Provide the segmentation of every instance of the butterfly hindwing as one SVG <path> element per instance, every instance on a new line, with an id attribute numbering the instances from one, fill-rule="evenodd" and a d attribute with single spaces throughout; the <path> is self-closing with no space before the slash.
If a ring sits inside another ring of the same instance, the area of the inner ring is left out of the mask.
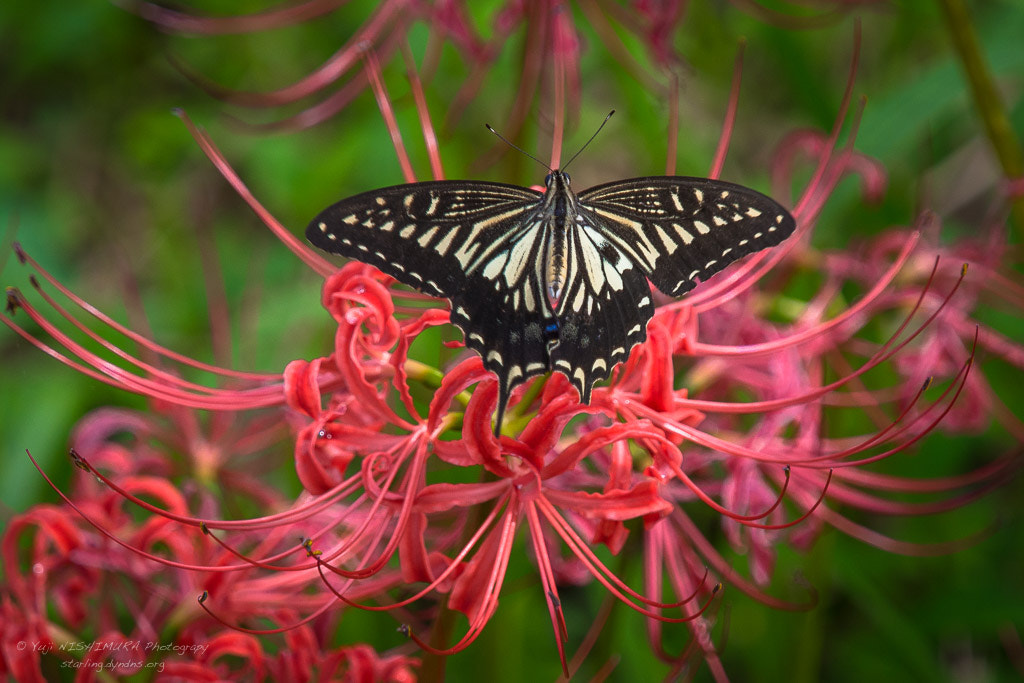
<path id="1" fill-rule="evenodd" d="M 452 321 L 463 331 L 467 346 L 481 354 L 485 368 L 498 375 L 499 393 L 497 414 L 499 427 L 511 391 L 530 377 L 548 372 L 551 366 L 547 343 L 556 328 L 545 297 L 543 283 L 544 249 L 550 225 L 536 215 L 506 237 L 482 248 L 479 257 L 469 264 L 470 270 L 465 291 L 452 296 Z"/>
<path id="2" fill-rule="evenodd" d="M 615 365 L 627 359 L 632 348 L 646 339 L 646 325 L 653 313 L 650 290 L 643 272 L 607 238 L 600 224 L 581 217 L 567 235 L 567 286 L 556 310 L 559 327 L 557 344 L 551 350 L 552 368 L 563 372 L 580 393 L 582 402 L 589 403 L 592 384 L 608 377 Z"/>
<path id="3" fill-rule="evenodd" d="M 749 188 L 722 181 L 699 178 L 666 176 L 638 178 L 596 186 L 578 194 L 581 205 L 608 229 L 613 242 L 637 262 L 657 289 L 676 297 L 692 288 L 696 277 L 705 280 L 742 256 L 779 244 L 795 230 L 795 222 L 790 214 L 774 200 Z"/>

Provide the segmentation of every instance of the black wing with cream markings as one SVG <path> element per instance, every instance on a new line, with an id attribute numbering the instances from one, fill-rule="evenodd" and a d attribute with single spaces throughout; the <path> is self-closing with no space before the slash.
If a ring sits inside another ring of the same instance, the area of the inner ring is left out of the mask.
<path id="1" fill-rule="evenodd" d="M 796 224 L 790 214 L 772 199 L 745 187 L 715 180 L 683 177 L 648 177 L 605 184 L 574 195 L 566 173 L 555 170 L 548 177 L 546 194 L 506 184 L 466 181 L 439 181 L 396 186 L 354 196 L 325 209 L 307 228 L 306 237 L 319 248 L 371 264 L 405 284 L 451 301 L 451 321 L 462 330 L 467 346 L 480 354 L 485 368 L 497 375 L 499 386 L 496 433 L 513 388 L 533 376 L 557 369 L 578 389 L 582 403 L 589 403 L 593 383 L 602 380 L 646 338 L 646 326 L 654 311 L 648 279 L 665 294 L 680 295 L 742 256 L 779 243 L 793 232 Z"/>
<path id="2" fill-rule="evenodd" d="M 507 237 L 494 243 L 485 243 L 478 256 L 469 263 L 465 290 L 450 295 L 452 307 L 451 319 L 464 333 L 467 346 L 481 354 L 485 368 L 497 374 L 499 384 L 496 431 L 500 429 L 506 405 L 513 389 L 531 377 L 548 372 L 551 367 L 548 344 L 558 328 L 544 294 L 543 251 L 549 225 L 538 215 L 533 215 Z"/>
<path id="3" fill-rule="evenodd" d="M 509 241 L 516 233 L 515 229 L 536 206 L 542 196 L 539 192 L 516 186 L 497 183 L 436 181 L 393 186 L 356 195 L 326 208 L 307 226 L 306 237 L 311 243 L 324 250 L 371 264 L 401 282 L 434 296 L 452 297 L 465 289 L 468 267 L 485 245 Z"/>
<path id="4" fill-rule="evenodd" d="M 328 207 L 309 224 L 305 235 L 316 247 L 370 264 L 403 283 L 434 296 L 449 298 L 451 305 L 451 321 L 462 330 L 466 345 L 480 354 L 485 368 L 497 375 L 499 382 L 498 427 L 511 391 L 529 377 L 547 372 L 551 366 L 547 343 L 555 327 L 544 292 L 542 265 L 547 223 L 538 213 L 542 194 L 529 189 L 499 183 L 438 181 L 401 185 L 360 194 Z"/>
<path id="5" fill-rule="evenodd" d="M 581 215 L 567 233 L 566 256 L 566 287 L 555 311 L 559 323 L 558 343 L 550 349 L 552 368 L 565 374 L 579 391 L 582 403 L 589 403 L 593 384 L 608 377 L 615 365 L 627 359 L 632 348 L 646 339 L 646 326 L 653 313 L 650 288 L 644 273 L 605 236 L 606 230 Z"/>
<path id="6" fill-rule="evenodd" d="M 795 230 L 795 222 L 789 212 L 771 198 L 745 187 L 722 181 L 701 178 L 661 176 L 631 179 L 597 186 L 580 193 L 578 197 L 586 215 L 605 230 L 612 243 L 636 263 L 658 289 L 672 296 L 681 295 L 695 286 L 695 278 L 705 280 L 742 256 L 779 244 Z"/>

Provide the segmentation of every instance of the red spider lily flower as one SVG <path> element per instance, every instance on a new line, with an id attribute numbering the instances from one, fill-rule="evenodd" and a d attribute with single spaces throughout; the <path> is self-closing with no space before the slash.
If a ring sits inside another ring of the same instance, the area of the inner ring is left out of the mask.
<path id="1" fill-rule="evenodd" d="M 366 645 L 356 645 L 334 649 L 325 647 L 312 628 L 304 625 L 285 633 L 285 646 L 276 654 L 265 653 L 259 639 L 251 635 L 228 630 L 212 635 L 187 633 L 185 639 L 191 643 L 181 648 L 181 656 L 170 659 L 157 671 L 163 676 L 188 680 L 230 680 L 240 678 L 259 680 L 302 681 L 381 681 L 389 683 L 411 683 L 416 680 L 416 660 L 399 654 L 382 656 Z"/>
<path id="2" fill-rule="evenodd" d="M 526 121 L 532 102 L 541 91 L 549 65 L 543 56 L 556 55 L 561 68 L 575 74 L 570 92 L 574 112 L 578 111 L 579 95 L 578 59 L 580 43 L 571 12 L 559 2 L 545 2 L 533 8 L 518 2 L 494 7 L 489 20 L 493 35 L 485 39 L 471 18 L 467 3 L 456 0 L 428 3 L 389 0 L 374 7 L 333 56 L 314 72 L 296 82 L 277 91 L 261 94 L 230 91 L 193 74 L 189 76 L 208 90 L 234 104 L 256 108 L 279 107 L 316 97 L 320 101 L 273 125 L 288 128 L 311 126 L 342 111 L 376 76 L 381 66 L 369 63 L 368 53 L 387 65 L 401 50 L 408 66 L 412 63 L 407 47 L 409 31 L 417 24 L 424 24 L 431 33 L 424 68 L 428 78 L 436 70 L 442 46 L 452 44 L 471 70 L 450 109 L 449 125 L 479 91 L 498 58 L 515 43 L 511 38 L 522 31 L 526 39 L 517 98 L 503 129 L 514 135 Z M 243 16 L 203 17 L 143 2 L 128 3 L 127 7 L 168 32 L 209 35 L 270 31 L 336 11 L 341 2 L 313 0 L 292 7 Z M 661 38 L 652 45 L 656 52 L 665 50 L 665 32 L 671 28 L 662 22 L 656 25 Z M 589 7 L 589 11 L 605 28 L 609 22 L 601 8 Z M 410 69 L 410 79 L 418 89 L 418 76 Z M 649 8 L 643 15 L 653 15 Z"/>
<path id="3" fill-rule="evenodd" d="M 80 465 L 97 478 L 64 498 L 92 525 L 40 506 L 7 532 L 4 564 L 19 567 L 16 535 L 29 526 L 45 526 L 44 546 L 32 566 L 69 565 L 68 580 L 41 587 L 19 572 L 4 598 L 30 616 L 9 633 L 54 631 L 45 614 L 46 599 L 58 601 L 62 620 L 79 625 L 87 611 L 80 588 L 104 570 L 151 582 L 158 573 L 164 593 L 208 594 L 202 605 L 169 614 L 167 602 L 147 602 L 134 584 L 131 603 L 141 605 L 139 629 L 181 618 L 187 643 L 210 648 L 177 665 L 184 676 L 192 663 L 224 676 L 234 672 L 217 660 L 224 653 L 243 653 L 281 675 L 340 666 L 339 652 L 271 664 L 255 636 L 288 629 L 298 648 L 326 648 L 320 640 L 306 641 L 309 625 L 348 606 L 398 613 L 430 662 L 471 645 L 496 611 L 520 528 L 526 528 L 565 674 L 575 671 L 559 585 L 594 581 L 646 618 L 653 651 L 677 667 L 699 653 L 722 679 L 707 612 L 722 580 L 779 607 L 786 603 L 765 594 L 778 544 L 806 545 L 826 524 L 896 551 L 908 548 L 857 526 L 834 509 L 840 505 L 896 514 L 925 513 L 961 504 L 999 480 L 1011 464 L 999 459 L 977 472 L 939 482 L 899 481 L 859 468 L 912 447 L 954 409 L 972 374 L 973 348 L 944 347 L 941 355 L 923 345 L 941 316 L 961 305 L 960 278 L 947 279 L 940 263 L 912 290 L 899 283 L 931 221 L 925 217 L 866 271 L 853 268 L 862 258 L 816 253 L 807 243 L 822 207 L 842 177 L 859 172 L 872 194 L 885 176 L 876 164 L 836 144 L 850 89 L 837 124 L 828 137 L 802 137 L 780 154 L 783 181 L 792 165 L 792 150 L 810 152 L 814 167 L 794 206 L 799 233 L 777 250 L 756 254 L 680 301 L 661 300 L 643 343 L 585 406 L 562 374 L 535 379 L 514 392 L 501 436 L 490 430 L 498 389 L 478 357 L 452 346 L 452 360 L 434 368 L 410 358 L 410 346 L 425 330 L 448 323 L 448 311 L 434 299 L 396 289 L 386 276 L 357 262 L 336 269 L 280 225 L 255 199 L 205 135 L 192 131 L 220 171 L 287 246 L 325 278 L 321 301 L 335 324 L 334 346 L 320 358 L 293 361 L 278 375 L 241 374 L 206 365 L 227 388 L 200 386 L 162 368 L 167 361 L 199 366 L 114 323 L 65 289 L 24 253 L 18 253 L 46 282 L 162 360 L 157 364 L 132 356 L 82 325 L 79 329 L 117 355 L 114 363 L 64 332 L 22 294 L 10 292 L 11 309 L 21 309 L 55 342 L 48 346 L 4 315 L 4 322 L 54 357 L 98 379 L 153 399 L 156 416 L 121 413 L 95 414 L 80 426 Z M 148 442 L 160 434 L 185 435 L 199 472 L 219 471 L 249 446 L 239 438 L 201 438 L 179 411 L 216 410 L 233 416 L 268 410 L 267 438 L 291 426 L 296 469 L 306 493 L 286 501 L 267 490 L 258 501 L 273 511 L 241 521 L 218 521 L 219 507 L 201 495 L 189 500 L 164 478 L 173 470 L 165 449 L 140 446 L 141 459 L 127 458 L 107 436 L 116 429 Z M 779 282 L 809 264 L 828 264 L 820 292 L 777 312 Z M 599 558 L 599 545 L 615 555 L 637 536 L 643 545 L 645 589 L 630 587 Z M 730 565 L 693 519 L 700 509 L 718 514 L 729 543 L 750 553 L 750 581 Z M 372 53 L 367 51 L 368 77 L 408 179 L 415 176 Z M 877 425 L 853 434 L 829 430 L 827 417 L 845 410 L 869 414 Z M 951 493 L 942 501 L 917 506 L 886 501 L 874 491 Z M 555 71 L 553 121 L 565 121 L 571 68 Z M 683 653 L 662 646 L 662 623 L 683 623 L 693 636 Z M 873 391 L 862 382 L 869 372 L 900 366 L 907 379 Z M 717 178 L 725 158 L 739 89 L 735 89 L 711 175 Z M 862 333 L 868 319 L 897 317 L 882 342 Z M 938 391 L 926 395 L 914 371 L 943 380 Z M 466 615 L 465 633 L 453 639 L 452 611 Z M 852 304 L 837 295 L 846 285 L 863 283 Z M 128 501 L 150 514 L 142 524 L 124 511 Z M 420 99 L 416 103 L 425 137 L 434 129 Z M 552 160 L 560 156 L 562 123 L 554 125 Z M 143 637 L 109 630 L 107 642 Z M 435 176 L 442 167 L 436 146 L 429 146 Z M 409 663 L 398 657 L 394 675 L 407 676 Z M 57 316 L 66 311 L 38 288 Z M 277 626 L 260 630 L 251 623 L 267 619 Z M 344 657 L 365 662 L 360 650 Z"/>
<path id="4" fill-rule="evenodd" d="M 443 0 L 428 3 L 392 0 L 367 7 L 361 21 L 337 50 L 319 68 L 291 84 L 266 93 L 229 90 L 181 65 L 190 78 L 209 92 L 229 103 L 255 109 L 281 108 L 308 100 L 316 100 L 299 112 L 268 125 L 272 128 L 296 129 L 314 125 L 341 112 L 401 51 L 413 90 L 420 87 L 407 46 L 412 29 L 422 24 L 430 33 L 422 69 L 428 81 L 437 70 L 443 46 L 451 45 L 468 67 L 468 74 L 449 106 L 445 127 L 450 129 L 485 84 L 499 59 L 510 52 L 519 55 L 518 82 L 511 88 L 516 94 L 501 129 L 516 138 L 538 101 L 543 111 L 561 110 L 561 105 L 545 100 L 552 93 L 546 86 L 553 81 L 563 81 L 564 88 L 553 95 L 563 99 L 571 120 L 577 119 L 581 99 L 580 62 L 585 41 L 583 31 L 590 30 L 631 75 L 659 93 L 665 87 L 627 47 L 620 30 L 646 48 L 648 58 L 659 71 L 671 73 L 683 62 L 672 41 L 684 18 L 686 2 L 653 3 L 642 0 L 623 6 L 586 1 L 578 3 L 578 12 L 561 0 L 546 0 L 536 3 L 509 2 L 496 4 L 485 19 L 472 18 L 469 3 L 458 0 Z M 336 0 L 309 0 L 292 6 L 245 15 L 204 16 L 135 0 L 124 6 L 170 33 L 208 36 L 264 32 L 285 28 L 339 11 L 342 4 Z M 477 24 L 488 26 L 486 37 Z M 552 125 L 563 125 L 556 116 Z"/>
<path id="5" fill-rule="evenodd" d="M 322 614 L 326 598 L 320 594 L 315 563 L 280 565 L 274 573 L 213 541 L 204 524 L 187 516 L 189 506 L 205 508 L 211 518 L 219 515 L 210 495 L 188 501 L 163 474 L 174 467 L 166 458 L 118 458 L 116 445 L 99 446 L 95 458 L 119 473 L 118 483 L 106 485 L 82 472 L 71 492 L 62 495 L 68 506 L 39 505 L 9 522 L 0 547 L 7 576 L 0 588 L 5 619 L 0 634 L 0 670 L 23 680 L 40 680 L 56 659 L 62 668 L 122 675 L 153 671 L 192 680 L 225 679 L 250 671 L 256 679 L 310 680 L 318 670 L 323 677 L 374 673 L 376 680 L 411 680 L 415 661 L 397 653 L 380 656 L 365 644 L 336 649 L 302 622 L 302 614 Z M 289 534 L 304 531 L 323 542 L 338 525 L 308 511 L 298 523 L 223 522 L 233 540 L 266 555 L 276 548 L 298 548 L 277 556 L 302 557 L 301 546 Z M 284 637 L 287 647 L 275 656 L 265 653 L 256 632 L 241 632 L 238 625 L 263 620 L 289 625 Z M 349 594 L 367 597 L 394 585 L 401 577 L 387 571 Z M 210 618 L 192 596 L 212 592 L 220 621 Z M 131 615 L 132 631 L 119 631 L 125 607 Z M 138 505 L 154 513 L 138 522 L 131 512 Z M 247 659 L 242 670 L 226 655 Z M 73 451 L 83 470 L 91 467 Z M 302 514 L 301 506 L 292 506 L 291 515 Z M 109 415 L 96 415 L 98 422 L 109 422 Z"/>
<path id="6" fill-rule="evenodd" d="M 221 369 L 181 357 L 116 323 L 74 295 L 18 248 L 18 256 L 74 303 L 111 327 L 108 336 L 122 332 L 143 348 L 137 358 L 77 321 L 32 277 L 39 293 L 55 312 L 115 355 L 114 363 L 56 325 L 14 290 L 8 292 L 9 311 L 27 313 L 66 350 L 50 348 L 5 317 L 6 322 L 60 360 L 108 383 L 148 396 L 152 401 L 147 412 L 103 407 L 82 418 L 71 437 L 76 461 L 84 469 L 118 474 L 116 483 L 82 473 L 64 498 L 70 507 L 37 506 L 7 524 L 0 549 L 7 572 L 0 589 L 6 619 L 0 637 L 0 672 L 10 672 L 20 680 L 38 680 L 55 665 L 76 670 L 126 675 L 154 670 L 189 679 L 230 678 L 233 664 L 227 654 L 251 659 L 245 670 L 291 680 L 310 679 L 318 669 L 324 675 L 370 675 L 386 680 L 411 680 L 412 661 L 401 655 L 377 655 L 365 644 L 339 649 L 311 637 L 304 623 L 327 611 L 337 615 L 300 538 L 311 538 L 323 543 L 346 528 L 326 510 L 331 497 L 314 502 L 290 500 L 264 482 L 259 470 L 270 468 L 267 457 L 291 435 L 288 415 L 281 412 L 283 378 Z M 238 625 L 267 622 L 285 625 L 292 653 L 263 654 L 257 635 L 238 632 Z M 220 500 L 277 513 L 241 522 L 218 522 Z M 396 570 L 388 570 L 348 592 L 354 598 L 367 598 L 401 582 Z M 213 390 L 184 380 L 174 365 L 218 373 L 230 390 Z M 232 543 L 259 557 L 259 561 L 214 542 L 208 530 L 228 534 Z M 227 626 L 209 617 L 194 598 L 205 592 L 215 596 L 207 602 Z M 118 631 L 123 605 L 129 606 L 135 631 Z M 135 506 L 149 512 L 141 523 L 131 512 Z M 197 482 L 178 489 L 172 482 L 183 478 Z M 195 409 L 216 410 L 205 420 Z"/>
<path id="7" fill-rule="evenodd" d="M 935 329 L 903 357 L 895 368 L 912 382 L 921 381 L 921 367 L 938 368 L 945 374 L 955 365 L 955 357 L 976 338 L 978 346 L 986 355 L 999 358 L 1013 368 L 1024 369 L 1024 345 L 989 326 L 978 327 L 975 320 L 982 309 L 1001 310 L 1015 316 L 1024 306 L 1024 288 L 1007 274 L 1002 264 L 1009 262 L 1005 237 L 1001 230 L 990 230 L 977 236 L 965 237 L 950 245 L 943 245 L 939 238 L 937 222 L 933 222 L 930 229 L 923 233 L 931 252 L 945 259 L 955 259 L 967 264 L 973 276 L 958 294 L 959 305 L 943 308 L 936 319 Z M 966 380 L 963 400 L 956 402 L 939 427 L 954 433 L 975 433 L 987 427 L 994 417 L 1018 442 L 1024 442 L 1024 423 L 1011 406 L 1004 404 L 983 373 L 972 373 Z M 898 248 L 898 236 L 890 232 L 881 235 L 869 245 L 870 257 L 859 263 L 850 263 L 841 253 L 834 256 L 837 270 L 862 283 L 876 277 L 871 265 Z M 898 287 L 888 290 L 882 306 L 896 307 L 910 298 L 913 290 L 929 277 L 929 264 L 918 254 L 907 263 Z M 925 297 L 925 305 L 936 306 L 936 293 L 931 289 Z M 940 288 L 950 286 L 948 274 L 935 280 Z"/>
<path id="8" fill-rule="evenodd" d="M 576 122 L 581 106 L 581 59 L 590 34 L 629 74 L 653 93 L 671 92 L 675 100 L 685 62 L 674 42 L 684 23 L 688 4 L 684 1 L 654 2 L 638 0 L 622 4 L 581 0 L 576 3 L 553 0 L 497 3 L 485 18 L 474 17 L 466 0 L 438 0 L 428 3 L 392 0 L 369 5 L 341 46 L 314 71 L 288 85 L 268 92 L 230 90 L 180 64 L 187 76 L 209 92 L 227 102 L 252 109 L 285 108 L 313 99 L 298 112 L 256 128 L 292 130 L 316 125 L 344 110 L 401 51 L 414 97 L 422 87 L 408 47 L 410 33 L 421 24 L 430 32 L 422 69 L 426 81 L 435 76 L 445 45 L 453 47 L 469 71 L 449 106 L 444 125 L 449 131 L 483 88 L 500 58 L 509 53 L 519 55 L 518 80 L 511 89 L 516 93 L 501 128 L 511 139 L 517 137 L 538 105 L 541 111 L 566 110 L 570 121 Z M 123 5 L 168 33 L 208 37 L 275 31 L 341 11 L 340 0 L 313 0 L 245 15 L 206 16 L 139 0 L 131 0 Z M 789 13 L 765 6 L 755 0 L 740 0 L 733 4 L 758 19 L 789 28 L 802 29 L 832 24 L 872 0 L 824 3 L 824 7 Z M 638 57 L 626 43 L 632 41 L 647 52 Z M 564 125 L 557 115 L 550 120 L 553 126 Z M 507 151 L 495 147 L 491 156 Z M 486 24 L 488 36 L 478 26 Z"/>
<path id="9" fill-rule="evenodd" d="M 485 382 L 448 422 L 463 421 L 462 439 L 432 443 L 439 457 L 451 464 L 481 463 L 498 480 L 474 485 L 426 485 L 414 495 L 431 505 L 412 504 L 412 512 L 437 513 L 490 500 L 496 501 L 485 521 L 494 527 L 469 564 L 470 574 L 456 578 L 448 603 L 471 619 L 468 633 L 453 647 L 436 651 L 447 654 L 468 644 L 492 610 L 507 559 L 508 536 L 523 517 L 528 522 L 561 653 L 563 637 L 559 603 L 549 578 L 557 573 L 542 537 L 555 534 L 614 595 L 657 620 L 665 605 L 655 592 L 643 597 L 619 585 L 588 549 L 580 527 L 593 534 L 589 542 L 620 549 L 627 533 L 624 520 L 642 515 L 658 533 L 651 536 L 650 586 L 661 586 L 659 556 L 667 547 L 700 547 L 685 563 L 673 558 L 669 568 L 684 615 L 706 657 L 716 666 L 699 608 L 687 606 L 695 595 L 711 593 L 714 585 L 699 563 L 711 562 L 718 572 L 766 601 L 780 604 L 740 578 L 707 543 L 694 540 L 694 526 L 681 514 L 680 502 L 701 500 L 736 524 L 726 528 L 734 543 L 751 548 L 755 585 L 768 582 L 777 532 L 808 519 L 804 544 L 827 522 L 883 546 L 905 551 L 906 547 L 871 536 L 820 504 L 826 499 L 898 513 L 931 511 L 964 503 L 958 496 L 937 505 L 887 506 L 861 491 L 873 483 L 898 491 L 900 482 L 856 475 L 853 466 L 888 456 L 914 444 L 948 413 L 970 370 L 971 351 L 963 353 L 946 390 L 932 404 L 920 406 L 921 382 L 908 406 L 896 404 L 895 416 L 875 432 L 836 440 L 821 437 L 822 400 L 852 388 L 838 401 L 857 407 L 880 403 L 859 385 L 861 376 L 893 358 L 919 336 L 949 304 L 955 287 L 946 290 L 936 305 L 922 310 L 920 299 L 934 286 L 926 282 L 893 337 L 870 353 L 860 368 L 837 367 L 840 380 L 824 384 L 821 372 L 830 355 L 847 346 L 863 347 L 856 335 L 864 320 L 892 306 L 884 294 L 911 255 L 917 238 L 910 234 L 902 249 L 856 304 L 834 318 L 824 316 L 842 282 L 831 282 L 794 325 L 784 328 L 766 321 L 751 287 L 770 261 L 780 261 L 784 253 L 755 257 L 732 275 L 681 302 L 663 306 L 649 325 L 649 341 L 620 369 L 607 389 L 596 388 L 591 407 L 578 406 L 562 377 L 518 391 L 509 412 L 534 415 L 516 438 L 492 439 L 489 428 L 495 390 Z M 345 349 L 370 351 L 349 360 L 354 370 L 386 355 L 379 345 L 394 307 L 366 277 L 366 267 L 350 265 L 327 282 L 324 301 L 335 301 L 341 292 L 357 292 L 335 316 Z M 819 164 L 795 211 L 805 235 L 838 180 L 849 171 L 861 172 L 870 194 L 876 194 L 884 176 L 876 165 L 848 150 L 833 155 L 835 133 L 818 151 Z M 446 426 L 441 413 L 464 387 L 483 378 L 477 358 L 469 358 L 448 372 L 426 415 L 414 424 L 405 418 L 391 423 L 409 431 L 409 439 L 428 437 Z M 563 478 L 595 496 L 657 484 L 659 498 L 673 500 L 672 527 L 651 498 L 633 498 L 625 508 L 614 502 L 595 518 L 565 500 Z M 416 543 L 418 578 L 440 586 L 458 574 L 459 564 Z M 904 490 L 960 490 L 982 481 L 991 486 L 1010 465 L 1003 459 L 984 471 L 927 487 L 904 481 Z M 697 357 L 690 370 L 709 399 L 693 400 L 670 379 L 675 355 Z M 385 383 L 363 391 L 387 420 L 386 396 L 393 385 L 410 416 L 417 415 L 406 386 Z M 765 414 L 740 443 L 719 438 L 720 433 L 740 433 L 735 417 Z M 740 384 L 763 399 L 740 405 L 722 401 Z M 631 466 L 628 443 L 644 449 L 651 464 L 638 473 Z M 705 472 L 724 461 L 727 477 L 697 481 L 687 472 Z M 574 436 L 565 431 L 572 418 L 597 414 L 613 420 L 608 425 L 589 417 Z M 334 433 L 321 428 L 323 413 L 312 412 L 319 436 L 330 434 L 329 448 L 338 449 Z M 443 318 L 422 314 L 408 322 L 410 329 L 436 323 Z M 782 498 L 793 500 L 802 513 L 786 521 Z M 690 442 L 688 468 L 681 469 L 679 444 Z M 539 511 L 554 531 L 538 528 Z M 911 319 L 924 310 L 924 321 L 910 328 Z M 471 549 L 467 544 L 453 557 L 460 561 Z M 367 308 L 360 316 L 351 314 L 357 304 Z M 354 344 L 352 334 L 363 335 L 364 342 Z M 720 358 L 731 358 L 727 374 Z M 362 332 L 351 327 L 372 321 Z M 783 436 L 795 425 L 797 437 Z M 556 515 L 559 498 L 567 507 Z M 526 498 L 537 510 L 522 507 Z"/>

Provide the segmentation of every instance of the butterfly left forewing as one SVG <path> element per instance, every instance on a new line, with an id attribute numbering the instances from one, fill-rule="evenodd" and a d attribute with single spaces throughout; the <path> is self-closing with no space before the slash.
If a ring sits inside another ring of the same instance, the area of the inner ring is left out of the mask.
<path id="1" fill-rule="evenodd" d="M 742 256 L 778 244 L 794 232 L 795 221 L 788 211 L 769 197 L 745 187 L 717 180 L 686 177 L 665 176 L 640 178 L 611 183 L 591 188 L 579 194 L 580 203 L 586 211 L 608 229 L 610 240 L 637 262 L 654 285 L 667 294 L 677 296 L 692 288 L 697 278 L 705 280 Z"/>
<path id="2" fill-rule="evenodd" d="M 527 379 L 550 369 L 544 328 L 551 316 L 545 305 L 540 264 L 545 222 L 536 218 L 540 192 L 499 183 L 438 181 L 395 186 L 357 195 L 328 207 L 309 224 L 305 236 L 316 246 L 372 265 L 405 284 L 432 295 L 451 300 L 451 321 L 462 330 L 467 346 L 481 354 L 485 368 L 497 374 L 499 385 L 498 425 L 512 389 Z"/>
<path id="3" fill-rule="evenodd" d="M 311 243 L 324 250 L 371 264 L 401 282 L 434 296 L 448 297 L 466 288 L 465 266 L 486 246 L 502 238 L 530 212 L 540 197 L 540 193 L 515 186 L 496 183 L 436 181 L 394 186 L 355 195 L 326 208 L 307 226 L 306 237 Z"/>

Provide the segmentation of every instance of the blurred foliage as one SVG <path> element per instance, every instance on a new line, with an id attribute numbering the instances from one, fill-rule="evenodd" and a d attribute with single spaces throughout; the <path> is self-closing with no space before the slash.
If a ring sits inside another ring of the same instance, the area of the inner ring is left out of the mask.
<path id="1" fill-rule="evenodd" d="M 318 298 L 320 281 L 275 240 L 209 164 L 171 109 L 181 107 L 210 133 L 260 200 L 297 234 L 316 211 L 344 195 L 401 181 L 400 169 L 371 93 L 363 92 L 341 115 L 307 131 L 256 136 L 239 123 L 273 116 L 225 105 L 189 82 L 168 58 L 226 87 L 261 90 L 281 87 L 321 64 L 368 14 L 373 3 L 357 3 L 310 23 L 262 34 L 211 38 L 170 36 L 103 0 L 39 3 L 0 2 L 0 218 L 4 226 L 3 284 L 30 288 L 8 247 L 12 237 L 71 288 L 116 318 L 144 330 L 124 306 L 126 292 L 138 292 L 151 336 L 168 347 L 212 363 L 207 290 L 199 252 L 205 249 L 223 282 L 232 329 L 231 364 L 240 369 L 276 372 L 290 359 L 318 356 L 330 341 Z M 735 680 L 1012 680 L 1017 673 L 1002 639 L 1024 634 L 1024 519 L 1020 504 L 1024 489 L 1019 478 L 977 504 L 939 517 L 857 520 L 898 538 L 931 543 L 984 535 L 963 552 L 931 558 L 893 556 L 830 531 L 806 554 L 783 549 L 773 593 L 791 597 L 803 594 L 792 574 L 802 572 L 819 593 L 819 606 L 809 612 L 779 613 L 728 589 L 718 609 L 725 666 Z M 926 206 L 946 218 L 947 237 L 984 227 L 980 212 L 992 210 L 996 170 L 937 7 L 931 3 L 883 3 L 859 9 L 864 35 L 856 92 L 868 96 L 857 147 L 883 161 L 891 176 L 883 202 L 866 206 L 854 181 L 843 182 L 819 222 L 814 243 L 835 248 L 893 225 L 906 225 Z M 675 43 L 684 59 L 678 169 L 681 174 L 706 175 L 721 126 L 739 39 L 748 41 L 739 116 L 724 176 L 766 189 L 769 160 L 783 136 L 796 127 L 831 127 L 852 55 L 853 21 L 841 18 L 819 29 L 796 31 L 764 24 L 724 2 L 692 1 Z M 4 369 L 0 373 L 0 514 L 5 519 L 37 502 L 58 500 L 26 460 L 28 448 L 60 484 L 68 481 L 67 437 L 76 420 L 93 407 L 110 404 L 144 407 L 144 402 L 73 372 L 6 330 L 0 337 Z M 582 116 L 566 138 L 566 151 L 574 151 L 611 107 L 620 113 L 573 168 L 578 187 L 633 174 L 655 174 L 664 169 L 668 106 L 617 64 L 591 29 L 584 29 Z M 495 682 L 557 676 L 558 665 L 546 612 L 529 562 L 515 563 L 500 608 L 477 645 L 448 663 L 452 680 L 468 679 L 484 668 Z M 481 124 L 500 126 L 509 108 L 522 55 L 507 48 L 470 106 L 440 140 L 447 177 L 470 175 L 530 184 L 541 179 L 533 163 L 514 153 L 478 172 L 473 163 L 495 143 Z M 970 5 L 989 66 L 1008 94 L 1006 103 L 1017 134 L 1024 137 L 1024 50 L 1024 4 L 1005 0 Z M 900 456 L 885 466 L 921 477 L 965 471 L 1013 447 L 1005 433 L 995 429 L 972 437 L 932 436 L 915 456 Z M 666 673 L 650 656 L 639 617 L 621 609 L 601 641 L 621 655 L 613 680 L 648 680 Z M 424 178 L 430 171 L 400 59 L 384 72 L 415 167 Z M 433 119 L 440 123 L 469 68 L 448 46 L 426 91 Z M 399 642 L 392 622 L 378 615 L 346 615 L 340 637 L 389 647 Z M 580 590 L 564 595 L 573 638 L 583 635 L 604 592 Z M 1008 405 L 1020 412 L 1024 397 L 1020 374 L 1007 365 L 994 379 Z M 549 133 L 532 122 L 517 141 L 544 156 Z M 260 3 L 207 2 L 204 12 L 251 11 Z M 628 578 L 640 579 L 639 557 L 611 558 Z M 996 319 L 1007 337 L 1024 338 L 1021 321 Z M 413 53 L 420 55 L 429 35 L 419 26 L 411 34 Z M 485 34 L 491 4 L 473 4 Z M 667 648 L 675 652 L 686 643 L 679 629 Z M 637 56 L 645 52 L 635 39 L 623 39 Z"/>

